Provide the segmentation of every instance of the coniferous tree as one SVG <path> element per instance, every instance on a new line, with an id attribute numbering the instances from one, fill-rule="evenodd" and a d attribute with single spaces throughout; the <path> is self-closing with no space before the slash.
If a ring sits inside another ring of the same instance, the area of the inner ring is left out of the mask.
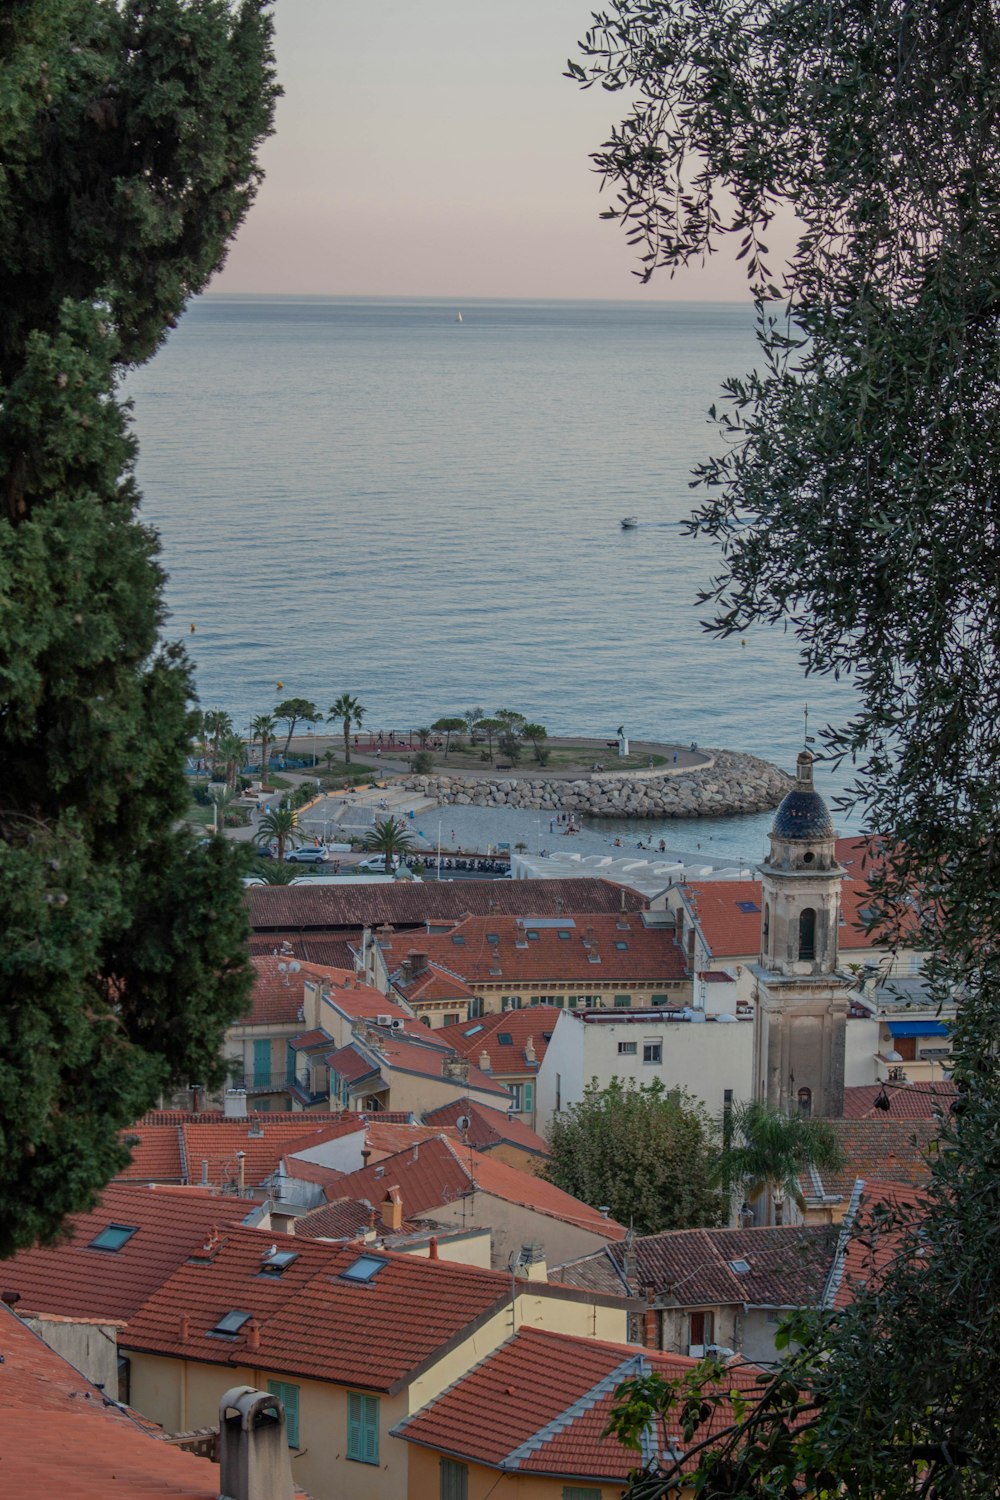
<path id="1" fill-rule="evenodd" d="M 191 295 L 203 288 L 252 201 L 258 176 L 254 150 L 270 130 L 274 97 L 269 21 L 261 1 L 13 0 L 0 17 L 0 257 L 5 272 L 0 321 L 0 925 L 0 1254 L 57 1232 L 64 1215 L 92 1204 L 96 1192 L 128 1159 L 119 1132 L 174 1083 L 218 1080 L 221 1031 L 241 1010 L 248 983 L 236 859 L 219 839 L 201 848 L 177 825 L 186 805 L 183 761 L 196 726 L 189 665 L 180 646 L 162 640 L 163 600 L 156 536 L 136 517 L 135 445 L 116 385 L 124 368 L 151 356 Z"/>

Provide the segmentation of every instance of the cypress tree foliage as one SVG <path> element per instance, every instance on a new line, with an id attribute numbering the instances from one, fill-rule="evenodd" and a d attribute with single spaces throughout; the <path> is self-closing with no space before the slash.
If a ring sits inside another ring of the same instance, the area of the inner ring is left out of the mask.
<path id="1" fill-rule="evenodd" d="M 883 845 L 871 874 L 879 927 L 889 940 L 929 949 L 932 993 L 959 1001 L 952 1048 L 960 1111 L 942 1122 L 940 1157 L 929 1186 L 929 1211 L 862 1229 L 871 1238 L 891 1231 L 882 1280 L 847 1309 L 797 1329 L 802 1348 L 727 1437 L 701 1447 L 700 1494 L 766 1496 L 806 1492 L 889 1497 L 994 1496 L 1000 1483 L 995 1400 L 1000 1374 L 1000 1096 L 996 1042 L 1000 1029 L 1000 671 L 1000 130 L 1000 16 L 991 0 L 802 0 L 618 0 L 590 30 L 570 77 L 632 92 L 631 110 L 595 158 L 616 196 L 608 211 L 639 249 L 643 279 L 662 266 L 674 272 L 736 234 L 757 308 L 761 369 L 729 383 L 720 416 L 726 451 L 698 471 L 706 491 L 693 524 L 722 547 L 724 564 L 705 596 L 718 634 L 738 633 L 757 620 L 791 625 L 807 670 L 854 676 L 860 707 L 849 723 L 827 730 L 827 753 L 854 761 L 852 798 Z M 793 207 L 800 231 L 788 265 L 778 265 L 764 242 L 783 203 Z M 678 1483 L 678 1472 L 650 1476 L 636 1493 L 657 1496 Z M 704 1438 L 698 1401 L 686 1407 L 690 1449 Z"/>
<path id="2" fill-rule="evenodd" d="M 128 1159 L 118 1133 L 175 1082 L 218 1080 L 221 1031 L 241 1010 L 248 984 L 237 860 L 220 841 L 201 849 L 177 824 L 187 802 L 182 766 L 195 724 L 189 664 L 180 646 L 162 642 L 162 577 L 155 534 L 136 518 L 135 443 L 115 385 L 125 367 L 152 354 L 192 293 L 204 287 L 252 200 L 258 176 L 254 152 L 269 129 L 275 95 L 268 19 L 259 0 L 160 0 L 149 4 L 91 0 L 13 0 L 0 17 L 0 393 L 0 1057 L 0 1254 L 58 1232 L 63 1215 L 93 1204 L 96 1192 Z"/>

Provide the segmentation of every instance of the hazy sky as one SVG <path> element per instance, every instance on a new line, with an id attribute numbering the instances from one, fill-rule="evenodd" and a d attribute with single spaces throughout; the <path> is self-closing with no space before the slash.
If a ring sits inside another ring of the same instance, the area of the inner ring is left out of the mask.
<path id="1" fill-rule="evenodd" d="M 213 291 L 436 296 L 729 299 L 746 295 L 741 271 L 716 257 L 707 269 L 686 272 L 673 281 L 662 271 L 646 289 L 631 275 L 635 261 L 620 229 L 598 218 L 604 202 L 588 157 L 626 110 L 625 96 L 578 88 L 561 75 L 590 19 L 589 0 L 276 0 L 277 69 L 286 94 L 279 104 L 276 136 L 263 148 L 266 181 Z"/>

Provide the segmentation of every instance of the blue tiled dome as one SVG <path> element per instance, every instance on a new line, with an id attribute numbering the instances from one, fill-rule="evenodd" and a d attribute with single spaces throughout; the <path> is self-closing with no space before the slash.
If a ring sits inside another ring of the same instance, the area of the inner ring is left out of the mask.
<path id="1" fill-rule="evenodd" d="M 835 837 L 831 816 L 825 801 L 815 790 L 796 787 L 786 795 L 777 810 L 772 830 L 772 835 L 785 839 L 800 840 L 831 839 Z"/>

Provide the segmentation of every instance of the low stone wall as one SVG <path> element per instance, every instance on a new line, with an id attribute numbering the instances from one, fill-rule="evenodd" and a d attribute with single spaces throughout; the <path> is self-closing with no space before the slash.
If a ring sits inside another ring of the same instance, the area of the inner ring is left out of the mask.
<path id="1" fill-rule="evenodd" d="M 445 804 L 481 806 L 510 806 L 552 813 L 567 811 L 590 817 L 694 818 L 763 812 L 776 807 L 794 784 L 794 779 L 767 762 L 746 754 L 716 749 L 710 765 L 679 773 L 673 768 L 658 773 L 644 769 L 631 776 L 626 773 L 590 776 L 574 780 L 534 778 L 529 768 L 504 778 L 416 776 L 401 784 Z"/>

